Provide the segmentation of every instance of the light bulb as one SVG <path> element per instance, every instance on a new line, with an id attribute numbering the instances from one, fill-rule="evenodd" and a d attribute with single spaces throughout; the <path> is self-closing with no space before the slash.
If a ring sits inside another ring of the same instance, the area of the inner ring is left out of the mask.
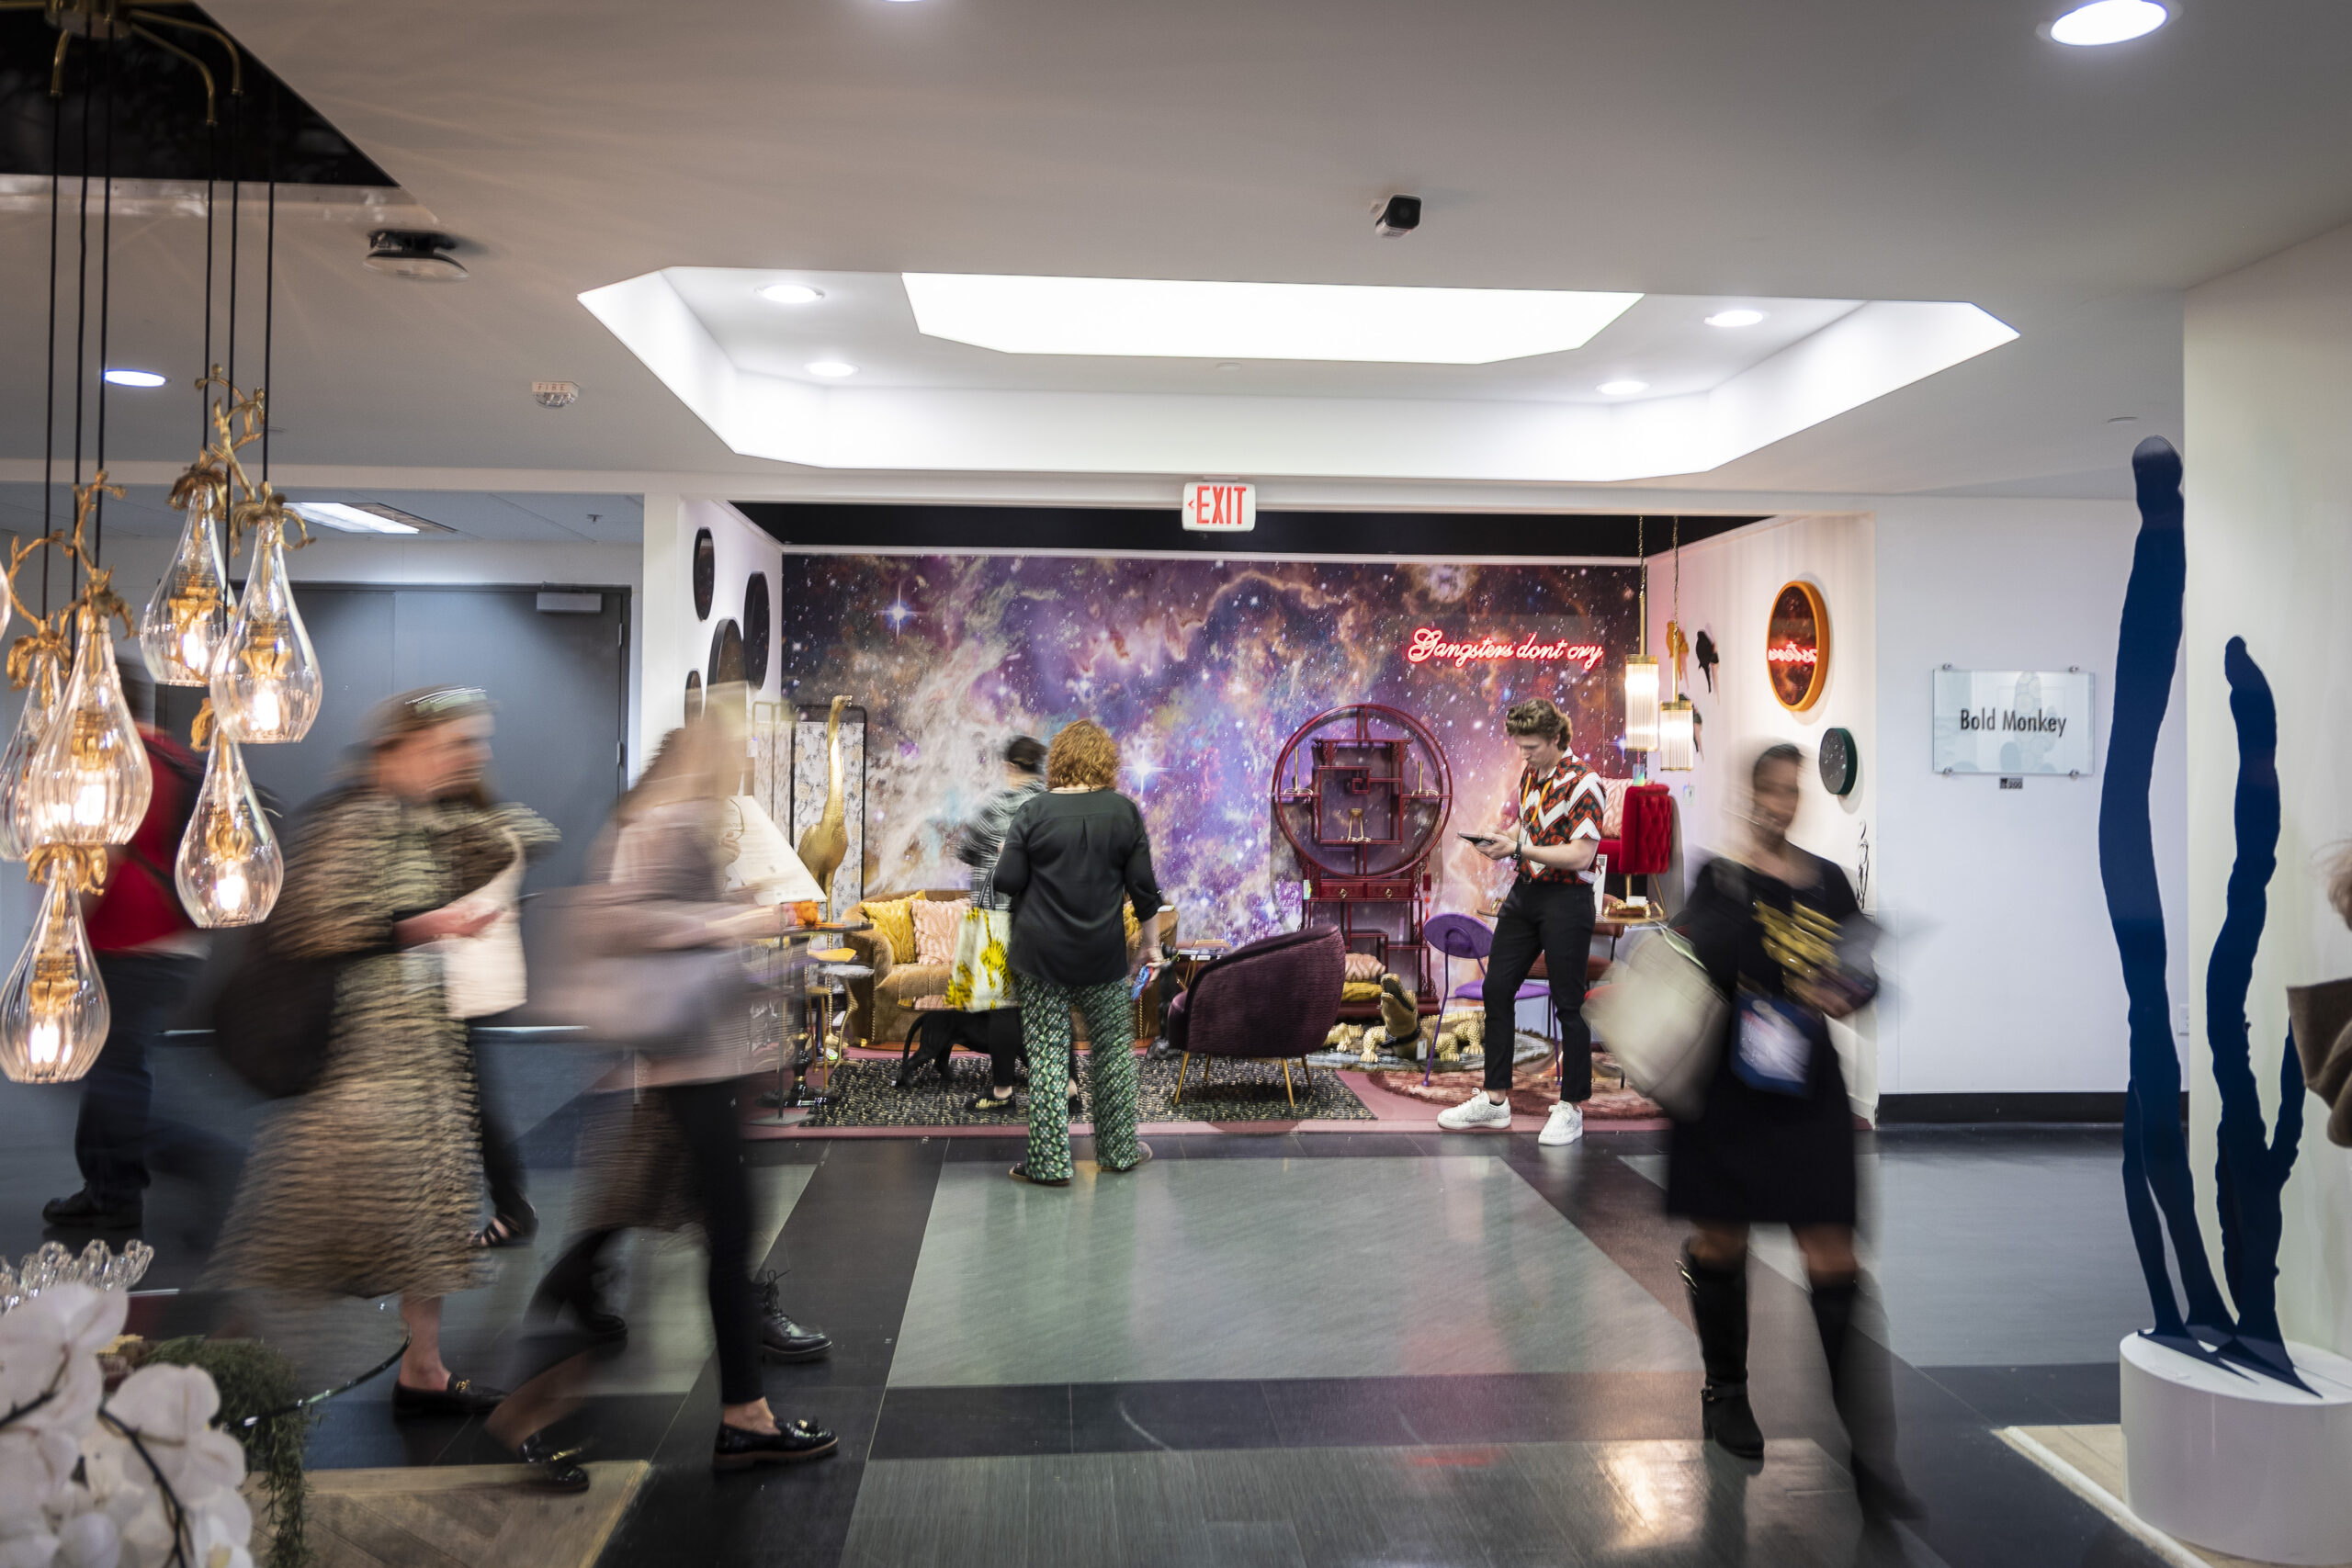
<path id="1" fill-rule="evenodd" d="M 1687 697 L 1679 697 L 1664 705 L 1660 712 L 1658 761 L 1659 771 L 1691 771 L 1694 765 L 1696 716 L 1694 706 Z"/>
<path id="2" fill-rule="evenodd" d="M 322 703 L 322 682 L 316 657 L 299 613 L 287 574 L 280 525 L 266 517 L 256 529 L 251 574 L 209 677 L 211 702 L 216 719 L 241 744 L 298 741 L 309 731 Z"/>
<path id="3" fill-rule="evenodd" d="M 33 843 L 128 844 L 144 817 L 152 793 L 152 776 L 145 748 L 126 704 L 105 618 L 86 608 L 81 612 L 80 644 L 66 690 L 29 768 Z"/>
<path id="4" fill-rule="evenodd" d="M 175 880 L 183 906 L 198 928 L 252 925 L 266 917 L 282 887 L 283 855 L 253 786 L 237 743 L 216 726 L 204 778 L 175 859 Z"/>
<path id="5" fill-rule="evenodd" d="M 1624 745 L 1627 750 L 1650 751 L 1658 748 L 1659 696 L 1659 675 L 1657 660 L 1645 655 L 1627 658 L 1624 671 L 1626 712 Z"/>
<path id="6" fill-rule="evenodd" d="M 110 1027 L 110 1008 L 82 920 L 77 891 L 71 877 L 52 870 L 29 941 L 0 997 L 0 1069 L 12 1082 L 53 1083 L 80 1079 L 96 1061 Z"/>
<path id="7" fill-rule="evenodd" d="M 187 508 L 187 520 L 175 558 L 152 595 L 141 618 L 140 639 L 147 666 L 158 683 L 191 686 L 206 686 L 214 653 L 226 635 L 230 621 L 225 573 L 218 538 L 217 490 L 209 484 L 197 484 Z"/>
<path id="8" fill-rule="evenodd" d="M 36 653 L 18 720 L 0 761 L 0 859 L 21 863 L 40 841 L 35 829 L 29 784 L 31 761 L 45 735 L 61 694 L 58 670 L 53 658 Z"/>

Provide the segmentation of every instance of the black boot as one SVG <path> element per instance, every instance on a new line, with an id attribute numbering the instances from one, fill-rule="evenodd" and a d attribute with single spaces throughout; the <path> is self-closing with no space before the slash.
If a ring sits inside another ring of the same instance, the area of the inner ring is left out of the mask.
<path id="1" fill-rule="evenodd" d="M 1761 1460 L 1765 1451 L 1764 1439 L 1749 1404 L 1747 1389 L 1748 1313 L 1746 1259 L 1728 1270 L 1710 1268 L 1698 1262 L 1686 1245 L 1682 1258 L 1682 1273 L 1688 1286 L 1707 1381 L 1702 1396 L 1704 1436 L 1741 1460 Z"/>
<path id="2" fill-rule="evenodd" d="M 553 1264 L 535 1292 L 529 1309 L 548 1317 L 568 1307 L 587 1337 L 601 1343 L 616 1344 L 628 1338 L 628 1323 L 608 1307 L 600 1288 L 602 1250 L 616 1233 L 593 1231 L 579 1237 Z"/>
<path id="3" fill-rule="evenodd" d="M 1890 1352 L 1853 1325 L 1858 1309 L 1867 1301 L 1860 1279 L 1833 1283 L 1815 1281 L 1811 1286 L 1811 1303 L 1830 1375 L 1834 1402 L 1849 1434 L 1851 1469 L 1859 1498 L 1867 1514 L 1907 1519 L 1920 1517 L 1924 1509 L 1904 1483 L 1896 1457 Z"/>

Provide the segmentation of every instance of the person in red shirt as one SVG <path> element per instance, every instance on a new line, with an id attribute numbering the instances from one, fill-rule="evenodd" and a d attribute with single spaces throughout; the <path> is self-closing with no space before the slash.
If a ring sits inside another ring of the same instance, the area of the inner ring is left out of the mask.
<path id="1" fill-rule="evenodd" d="M 45 1204 L 42 1216 L 51 1224 L 71 1228 L 130 1229 L 141 1225 L 151 1153 L 169 1163 L 181 1145 L 209 1151 L 213 1141 L 189 1129 L 151 1122 L 153 1080 L 147 1057 L 195 982 L 206 949 L 204 937 L 181 907 L 173 876 L 180 836 L 192 811 L 203 765 L 188 749 L 153 727 L 153 686 L 135 653 L 119 660 L 125 695 L 146 748 L 153 784 L 149 807 L 130 845 L 111 847 L 107 876 L 100 895 L 85 903 L 88 934 L 111 1009 L 111 1026 L 100 1055 L 85 1079 L 74 1147 L 85 1187 L 78 1192 Z"/>
<path id="2" fill-rule="evenodd" d="M 1595 914 L 1594 860 L 1600 840 L 1604 799 L 1600 780 L 1570 753 L 1568 721 L 1550 701 L 1536 699 L 1515 705 L 1507 711 L 1505 728 L 1524 760 L 1523 771 L 1502 812 L 1499 830 L 1469 835 L 1488 859 L 1514 861 L 1519 874 L 1497 919 L 1483 993 L 1487 1016 L 1484 1090 L 1439 1116 L 1444 1130 L 1509 1129 L 1516 998 L 1540 952 L 1544 956 L 1563 1041 L 1563 1089 L 1538 1140 L 1548 1146 L 1571 1144 L 1582 1136 L 1581 1102 L 1591 1095 L 1590 1032 L 1581 1010 Z"/>

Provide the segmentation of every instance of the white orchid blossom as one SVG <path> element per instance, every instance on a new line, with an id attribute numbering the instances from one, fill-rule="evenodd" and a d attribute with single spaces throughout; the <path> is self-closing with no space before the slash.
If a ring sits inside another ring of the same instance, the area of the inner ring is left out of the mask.
<path id="1" fill-rule="evenodd" d="M 211 1427 L 220 1404 L 217 1387 L 202 1370 L 166 1365 L 147 1366 L 127 1378 L 99 1419 L 104 1377 L 97 1354 L 120 1334 L 128 1305 L 122 1292 L 60 1282 L 0 1315 L 0 1416 L 11 1416 L 0 1429 L 0 1568 L 163 1568 L 181 1545 L 189 1568 L 250 1568 L 251 1508 L 237 1490 L 245 1474 L 243 1451 L 233 1438 Z"/>

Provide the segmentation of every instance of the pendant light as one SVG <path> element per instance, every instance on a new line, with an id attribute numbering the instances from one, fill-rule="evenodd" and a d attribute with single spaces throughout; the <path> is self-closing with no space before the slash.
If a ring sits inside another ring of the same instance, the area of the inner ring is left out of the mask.
<path id="1" fill-rule="evenodd" d="M 1673 664 L 1672 698 L 1660 709 L 1657 764 L 1660 771 L 1691 771 L 1695 765 L 1696 716 L 1692 703 L 1681 691 L 1684 676 L 1683 658 L 1687 648 L 1679 620 L 1679 516 L 1675 517 L 1672 547 L 1674 564 L 1672 609 L 1668 630 L 1668 652 Z"/>
<path id="2" fill-rule="evenodd" d="M 145 815 L 153 785 L 145 747 L 127 706 L 105 615 L 86 603 L 79 610 L 80 637 L 71 680 L 28 770 L 33 834 L 40 844 L 105 845 L 129 843 Z"/>
<path id="3" fill-rule="evenodd" d="M 174 501 L 183 502 L 187 519 L 175 558 L 149 600 L 141 621 L 140 638 L 147 667 L 157 682 L 180 686 L 207 686 L 215 654 L 227 634 L 230 617 L 225 572 L 218 535 L 222 491 L 218 482 L 200 473 L 185 478 Z"/>
<path id="4" fill-rule="evenodd" d="M 315 654 L 295 604 L 285 564 L 281 513 L 273 508 L 264 511 L 254 526 L 252 564 L 246 586 L 210 677 L 211 700 L 217 721 L 239 742 L 252 744 L 298 741 L 309 731 L 322 703 L 322 683 Z"/>
<path id="5" fill-rule="evenodd" d="M 1659 673 L 1657 660 L 1646 655 L 1646 564 L 1644 525 L 1646 519 L 1637 519 L 1637 558 L 1641 575 L 1638 598 L 1637 653 L 1626 660 L 1623 674 L 1626 709 L 1624 747 L 1628 751 L 1651 752 L 1659 746 Z"/>
<path id="6" fill-rule="evenodd" d="M 21 863 L 40 841 L 34 828 L 29 784 L 32 759 L 45 736 L 62 693 L 55 656 L 38 645 L 32 654 L 23 706 L 5 751 L 0 753 L 0 860 Z"/>
<path id="7" fill-rule="evenodd" d="M 198 926 L 209 929 L 255 924 L 268 915 L 282 885 L 283 857 L 243 763 L 238 743 L 215 724 L 206 773 L 176 858 L 175 882 L 183 905 Z"/>
<path id="8" fill-rule="evenodd" d="M 34 935 L 0 993 L 0 1073 L 18 1083 L 57 1083 L 81 1078 L 96 1058 L 110 1027 L 110 1007 L 95 962 L 81 913 L 76 877 L 65 865 L 53 863 L 46 870 L 47 886 L 36 921 Z"/>

